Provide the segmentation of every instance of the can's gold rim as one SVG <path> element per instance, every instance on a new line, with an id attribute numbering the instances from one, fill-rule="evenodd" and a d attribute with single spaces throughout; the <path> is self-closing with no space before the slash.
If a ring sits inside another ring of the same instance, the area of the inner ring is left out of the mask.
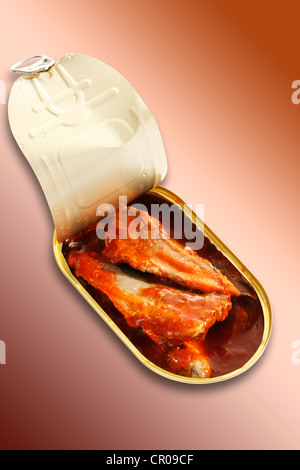
<path id="1" fill-rule="evenodd" d="M 85 289 L 73 275 L 62 253 L 62 243 L 57 242 L 56 231 L 54 231 L 53 240 L 53 249 L 55 258 L 58 266 L 64 275 L 79 292 L 98 314 L 108 325 L 130 350 L 144 365 L 156 373 L 166 378 L 179 382 L 193 384 L 206 384 L 224 381 L 238 376 L 246 371 L 254 365 L 263 353 L 268 343 L 270 337 L 272 326 L 272 315 L 271 306 L 267 295 L 263 287 L 253 275 L 229 249 L 201 219 L 187 206 L 181 198 L 171 191 L 161 186 L 157 187 L 149 191 L 148 194 L 160 195 L 172 203 L 178 205 L 199 229 L 204 231 L 205 235 L 229 260 L 241 273 L 250 283 L 255 290 L 261 303 L 264 319 L 264 329 L 261 344 L 254 354 L 242 367 L 221 376 L 209 378 L 194 378 L 181 376 L 165 370 L 154 364 L 143 355 L 117 326 L 107 314 Z"/>

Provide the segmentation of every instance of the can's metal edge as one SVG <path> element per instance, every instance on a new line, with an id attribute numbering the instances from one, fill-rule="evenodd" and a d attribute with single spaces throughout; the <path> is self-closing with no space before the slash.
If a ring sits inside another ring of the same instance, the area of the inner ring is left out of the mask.
<path id="1" fill-rule="evenodd" d="M 264 289 L 260 283 L 254 276 L 229 249 L 214 233 L 191 209 L 187 207 L 182 199 L 170 190 L 161 186 L 158 186 L 148 192 L 149 194 L 160 195 L 181 208 L 185 213 L 196 225 L 199 229 L 204 231 L 205 236 L 212 242 L 241 273 L 249 282 L 255 290 L 261 303 L 264 319 L 264 330 L 262 340 L 260 346 L 251 358 L 240 368 L 227 374 L 221 376 L 210 378 L 194 378 L 181 376 L 165 370 L 154 364 L 143 355 L 117 326 L 100 306 L 90 295 L 73 275 L 62 253 L 62 243 L 58 242 L 54 230 L 53 241 L 53 251 L 58 266 L 64 275 L 79 292 L 97 313 L 108 325 L 138 359 L 147 367 L 156 373 L 166 378 L 179 382 L 193 384 L 206 384 L 220 382 L 236 377 L 244 372 L 254 365 L 263 353 L 268 343 L 270 337 L 273 321 L 271 307 L 268 297 Z"/>

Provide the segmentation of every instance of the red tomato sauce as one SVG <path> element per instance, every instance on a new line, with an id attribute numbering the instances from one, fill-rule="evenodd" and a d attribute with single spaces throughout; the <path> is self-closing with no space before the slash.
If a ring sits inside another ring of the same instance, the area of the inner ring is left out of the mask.
<path id="1" fill-rule="evenodd" d="M 220 251 L 205 236 L 203 246 L 197 253 L 206 258 L 240 288 L 245 294 L 238 297 L 232 297 L 232 307 L 227 318 L 222 322 L 216 323 L 210 328 L 201 344 L 201 348 L 211 367 L 213 378 L 235 371 L 249 361 L 261 344 L 264 327 L 264 319 L 261 304 L 253 288 L 242 275 Z M 174 345 L 168 343 L 156 344 L 138 328 L 130 327 L 122 315 L 114 306 L 105 294 L 89 285 L 86 281 L 79 279 L 89 293 L 139 351 L 151 362 L 166 370 L 170 370 L 167 358 L 169 352 L 174 349 Z M 97 239 L 96 230 L 92 230 L 83 237 L 79 237 L 76 241 L 83 250 L 87 243 L 93 241 L 93 248 L 101 250 L 104 246 L 102 241 Z M 166 203 L 170 205 L 169 201 L 159 196 L 147 194 L 130 203 L 137 202 L 146 206 L 151 214 L 151 204 L 159 204 Z M 180 361 L 187 362 L 189 352 L 184 349 L 183 345 L 176 346 L 181 351 L 177 355 L 177 361 L 178 375 L 181 369 Z M 169 229 L 171 234 L 177 233 L 179 228 L 175 226 L 175 217 L 171 217 Z M 66 258 L 70 248 L 67 240 L 63 245 L 63 253 Z M 183 235 L 180 242 L 185 243 L 188 239 Z M 196 230 L 195 225 L 191 229 Z M 174 373 L 174 363 L 172 370 Z"/>

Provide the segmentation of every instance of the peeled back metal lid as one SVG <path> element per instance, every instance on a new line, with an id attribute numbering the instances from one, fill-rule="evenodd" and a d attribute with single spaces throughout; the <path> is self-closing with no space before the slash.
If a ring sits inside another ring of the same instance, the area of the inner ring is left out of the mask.
<path id="1" fill-rule="evenodd" d="M 100 204 L 111 204 L 118 207 L 119 196 L 126 196 L 128 202 L 158 185 L 167 173 L 167 161 L 160 131 L 152 114 L 130 83 L 114 69 L 97 59 L 82 54 L 66 54 L 56 63 L 46 56 L 35 56 L 20 62 L 11 67 L 11 71 L 23 73 L 13 84 L 10 94 L 8 106 L 8 114 L 11 130 L 21 150 L 29 162 L 43 189 L 53 217 L 58 241 L 61 242 L 92 224 L 98 220 L 97 209 Z"/>

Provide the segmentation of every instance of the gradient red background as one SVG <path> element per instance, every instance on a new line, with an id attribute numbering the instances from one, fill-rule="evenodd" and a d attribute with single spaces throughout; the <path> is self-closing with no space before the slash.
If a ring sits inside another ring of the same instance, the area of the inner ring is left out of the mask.
<path id="1" fill-rule="evenodd" d="M 53 223 L 39 184 L 13 140 L 7 122 L 7 105 L 0 104 L 1 122 L 0 135 L 1 147 L 0 198 L 1 210 L 1 294 L 0 339 L 6 342 L 8 364 L 0 366 L 0 449 L 299 449 L 299 421 L 300 368 L 291 361 L 293 340 L 300 339 L 299 278 L 299 193 L 300 107 L 291 103 L 291 83 L 300 77 L 298 40 L 300 5 L 295 1 L 286 1 L 280 6 L 274 2 L 204 1 L 153 0 L 59 1 L 43 2 L 14 0 L 1 3 L 0 32 L 1 47 L 0 78 L 5 82 L 8 94 L 15 77 L 8 69 L 12 64 L 28 56 L 43 53 L 56 60 L 69 51 L 94 56 L 114 67 L 132 83 L 154 114 L 162 133 L 169 164 L 168 174 L 163 184 L 191 204 L 205 203 L 205 222 L 244 263 L 265 287 L 273 307 L 274 325 L 268 348 L 257 364 L 245 374 L 228 382 L 206 386 L 193 386 L 172 382 L 156 375 L 141 365 L 64 278 L 57 267 L 52 252 Z"/>

